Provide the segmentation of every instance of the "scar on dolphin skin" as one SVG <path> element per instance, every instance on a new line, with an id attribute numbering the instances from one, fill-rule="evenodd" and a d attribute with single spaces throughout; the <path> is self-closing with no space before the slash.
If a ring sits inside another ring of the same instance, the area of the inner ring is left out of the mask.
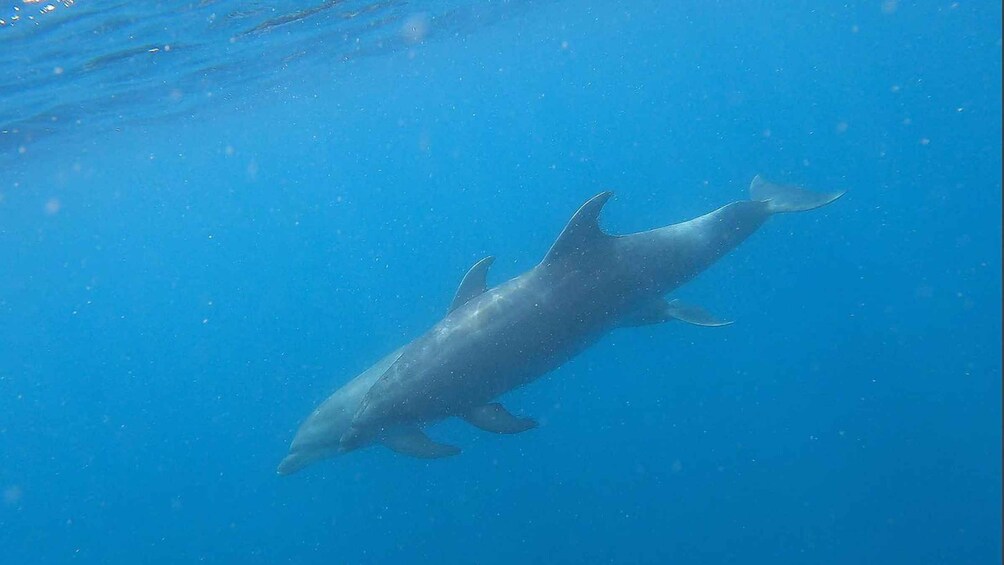
<path id="1" fill-rule="evenodd" d="M 701 326 L 720 326 L 728 324 L 699 307 L 664 298 L 739 245 L 774 214 L 812 210 L 837 200 L 844 193 L 816 193 L 797 187 L 772 184 L 756 176 L 750 186 L 750 200 L 738 201 L 688 221 L 628 235 L 610 235 L 601 229 L 597 219 L 612 193 L 597 194 L 578 209 L 538 266 L 489 290 L 486 280 L 493 258 L 481 259 L 465 275 L 445 316 L 423 335 L 386 356 L 332 394 L 300 425 L 288 454 L 278 466 L 278 474 L 288 475 L 320 460 L 377 443 L 404 455 L 428 459 L 452 456 L 461 451 L 456 447 L 431 440 L 422 429 L 430 424 L 451 417 L 458 417 L 485 431 L 501 434 L 516 434 L 537 427 L 533 419 L 512 415 L 496 398 L 533 381 L 564 363 L 615 329 L 677 320 Z"/>

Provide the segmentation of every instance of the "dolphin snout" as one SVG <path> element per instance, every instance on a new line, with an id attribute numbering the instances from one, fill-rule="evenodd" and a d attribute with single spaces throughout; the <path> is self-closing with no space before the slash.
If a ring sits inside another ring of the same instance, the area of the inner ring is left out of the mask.
<path id="1" fill-rule="evenodd" d="M 302 456 L 301 454 L 291 453 L 282 460 L 278 466 L 277 471 L 277 475 L 284 476 L 292 474 L 302 469 L 310 463 L 310 459 Z"/>

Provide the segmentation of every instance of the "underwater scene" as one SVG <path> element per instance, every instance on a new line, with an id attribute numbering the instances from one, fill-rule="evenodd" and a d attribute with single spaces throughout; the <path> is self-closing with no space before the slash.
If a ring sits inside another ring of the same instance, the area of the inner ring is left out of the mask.
<path id="1" fill-rule="evenodd" d="M 1001 563 L 1002 221 L 1001 3 L 988 1 L 450 0 L 120 1 L 0 0 L 0 564 L 28 564 L 981 564 Z"/>

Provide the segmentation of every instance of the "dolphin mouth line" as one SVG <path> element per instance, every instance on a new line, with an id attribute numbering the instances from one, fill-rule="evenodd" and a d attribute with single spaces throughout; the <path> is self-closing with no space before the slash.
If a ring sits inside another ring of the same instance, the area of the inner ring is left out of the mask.
<path id="1" fill-rule="evenodd" d="M 311 460 L 304 458 L 302 454 L 293 453 L 286 456 L 279 464 L 276 470 L 277 475 L 282 476 L 287 476 L 295 473 L 307 466 Z"/>

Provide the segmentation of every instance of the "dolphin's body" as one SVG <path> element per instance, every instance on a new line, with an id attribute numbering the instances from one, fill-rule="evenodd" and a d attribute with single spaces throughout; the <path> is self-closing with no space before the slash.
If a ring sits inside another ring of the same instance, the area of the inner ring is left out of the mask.
<path id="1" fill-rule="evenodd" d="M 279 467 L 280 474 L 289 474 L 317 460 L 379 442 L 400 453 L 423 458 L 437 458 L 459 453 L 457 447 L 433 442 L 420 428 L 428 424 L 455 415 L 482 429 L 498 433 L 516 433 L 535 427 L 534 421 L 513 416 L 492 400 L 551 371 L 617 327 L 652 324 L 678 319 L 701 325 L 722 325 L 702 311 L 662 297 L 690 280 L 751 235 L 774 213 L 808 210 L 830 203 L 843 193 L 819 194 L 797 188 L 769 184 L 756 177 L 750 187 L 752 200 L 735 202 L 696 219 L 640 233 L 621 236 L 607 235 L 598 226 L 598 215 L 612 193 L 602 193 L 589 200 L 574 215 L 541 263 L 526 273 L 486 291 L 485 278 L 491 258 L 480 261 L 466 275 L 447 315 L 425 334 L 391 354 L 335 392 L 300 426 L 289 454 Z"/>

